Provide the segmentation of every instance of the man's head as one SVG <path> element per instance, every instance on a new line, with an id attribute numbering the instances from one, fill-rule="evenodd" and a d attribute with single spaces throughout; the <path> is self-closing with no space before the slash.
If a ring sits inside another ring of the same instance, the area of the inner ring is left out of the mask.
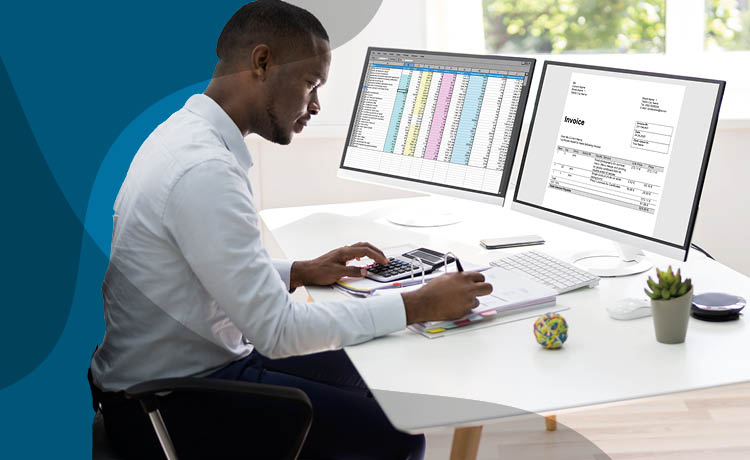
<path id="1" fill-rule="evenodd" d="M 217 44 L 217 54 L 220 59 L 213 80 L 206 93 L 215 98 L 223 106 L 238 125 L 243 134 L 254 132 L 275 143 L 288 144 L 291 140 L 293 132 L 300 132 L 312 115 L 318 114 L 320 107 L 317 90 L 327 79 L 330 57 L 330 47 L 327 33 L 317 18 L 304 9 L 276 0 L 257 0 L 240 8 L 225 25 Z"/>

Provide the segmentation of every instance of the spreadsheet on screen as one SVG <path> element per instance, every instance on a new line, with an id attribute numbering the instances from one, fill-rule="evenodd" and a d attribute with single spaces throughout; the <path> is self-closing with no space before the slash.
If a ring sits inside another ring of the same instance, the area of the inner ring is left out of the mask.
<path id="1" fill-rule="evenodd" d="M 520 119 L 517 115 L 528 85 L 533 64 L 530 60 L 430 53 L 371 50 L 368 56 L 342 167 L 487 193 L 498 193 L 510 151 L 514 150 Z"/>

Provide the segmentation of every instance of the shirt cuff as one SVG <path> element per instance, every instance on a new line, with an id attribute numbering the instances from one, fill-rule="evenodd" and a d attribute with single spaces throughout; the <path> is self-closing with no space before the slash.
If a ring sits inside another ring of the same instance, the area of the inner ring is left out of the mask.
<path id="1" fill-rule="evenodd" d="M 293 262 L 288 260 L 280 259 L 272 259 L 273 266 L 279 274 L 286 287 L 287 291 L 291 290 L 290 289 L 290 283 L 291 269 Z"/>
<path id="2" fill-rule="evenodd" d="M 368 303 L 368 308 L 374 323 L 374 337 L 376 337 L 398 331 L 403 330 L 406 326 L 406 316 L 404 303 L 401 295 L 389 295 L 385 296 L 373 296 L 363 301 Z"/>

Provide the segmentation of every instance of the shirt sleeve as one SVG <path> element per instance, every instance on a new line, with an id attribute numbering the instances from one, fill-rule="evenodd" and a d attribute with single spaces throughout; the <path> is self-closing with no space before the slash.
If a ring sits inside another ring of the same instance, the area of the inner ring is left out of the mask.
<path id="1" fill-rule="evenodd" d="M 294 262 L 282 259 L 272 259 L 273 266 L 279 274 L 287 289 L 289 292 L 290 288 L 291 268 L 293 263 Z"/>
<path id="2" fill-rule="evenodd" d="M 186 259 L 199 281 L 231 320 L 263 355 L 274 358 L 317 352 L 354 344 L 402 329 L 407 325 L 402 296 L 388 296 L 320 303 L 294 303 L 288 291 L 288 279 L 283 278 L 282 271 L 288 274 L 289 270 L 273 262 L 261 244 L 257 213 L 252 203 L 248 179 L 235 165 L 221 160 L 208 160 L 189 169 L 173 186 L 164 209 L 163 224 Z"/>

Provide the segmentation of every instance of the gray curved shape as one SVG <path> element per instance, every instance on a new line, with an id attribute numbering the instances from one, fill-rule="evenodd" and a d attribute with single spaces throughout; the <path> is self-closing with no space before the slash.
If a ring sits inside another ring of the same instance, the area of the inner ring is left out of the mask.
<path id="1" fill-rule="evenodd" d="M 289 0 L 290 3 L 307 10 L 317 17 L 326 29 L 329 35 L 331 49 L 335 49 L 349 41 L 362 31 L 370 22 L 381 6 L 383 0 Z"/>
<path id="2" fill-rule="evenodd" d="M 480 401 L 467 399 L 372 389 L 371 392 L 382 408 L 387 408 L 386 415 L 395 427 L 404 431 L 418 433 L 427 429 L 441 427 L 491 425 L 489 432 L 503 440 L 498 445 L 498 458 L 524 460 L 553 458 L 557 460 L 606 459 L 611 458 L 582 434 L 558 422 L 555 433 L 547 432 L 545 428 L 545 417 L 513 407 Z"/>

